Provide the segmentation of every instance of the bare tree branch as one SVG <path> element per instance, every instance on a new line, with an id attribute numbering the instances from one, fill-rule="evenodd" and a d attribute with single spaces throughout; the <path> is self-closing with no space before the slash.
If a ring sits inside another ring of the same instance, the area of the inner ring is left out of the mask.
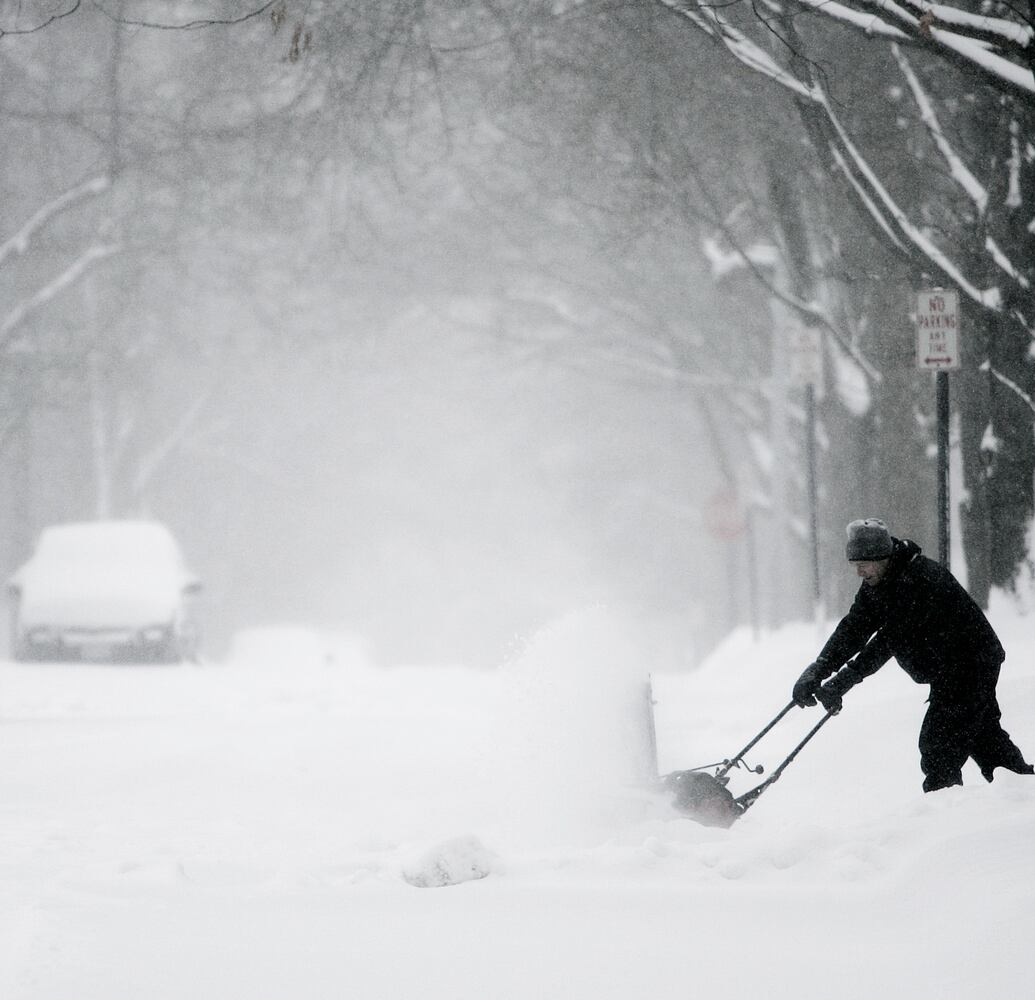
<path id="1" fill-rule="evenodd" d="M 222 18 L 215 17 L 195 19 L 178 23 L 167 23 L 126 17 L 109 10 L 101 0 L 94 0 L 94 5 L 98 11 L 115 23 L 158 30 L 190 30 L 203 29 L 218 26 L 236 25 L 255 19 L 273 8 L 282 8 L 285 0 L 269 0 L 237 16 Z"/>
<path id="2" fill-rule="evenodd" d="M 55 22 L 75 14 L 81 8 L 81 0 L 71 0 L 69 7 L 64 10 L 48 16 L 27 28 L 21 29 L 5 29 L 0 26 L 0 37 L 11 35 L 23 35 L 35 33 L 43 30 Z"/>
<path id="3" fill-rule="evenodd" d="M 132 485 L 132 496 L 137 499 L 143 496 L 149 482 L 168 457 L 182 442 L 212 396 L 218 380 L 213 376 L 182 414 L 170 432 L 140 460 Z"/>

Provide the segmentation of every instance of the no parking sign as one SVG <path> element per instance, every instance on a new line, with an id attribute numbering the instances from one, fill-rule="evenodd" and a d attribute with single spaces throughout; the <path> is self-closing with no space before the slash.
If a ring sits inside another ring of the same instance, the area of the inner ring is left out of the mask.
<path id="1" fill-rule="evenodd" d="M 916 318 L 917 350 L 917 366 L 922 370 L 946 371 L 960 368 L 959 335 L 959 314 L 958 293 L 953 290 L 933 289 L 919 292 L 917 296 Z"/>

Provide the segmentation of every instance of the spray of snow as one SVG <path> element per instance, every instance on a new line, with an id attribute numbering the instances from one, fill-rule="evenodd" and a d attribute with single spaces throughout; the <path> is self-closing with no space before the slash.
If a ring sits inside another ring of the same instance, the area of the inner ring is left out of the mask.
<path id="1" fill-rule="evenodd" d="M 615 811 L 639 807 L 628 789 L 642 785 L 653 766 L 647 730 L 646 669 L 629 631 L 601 607 L 571 613 L 534 635 L 522 652 L 503 667 L 492 757 L 496 794 L 504 829 L 529 841 L 577 842 L 599 834 L 601 825 L 613 820 Z"/>

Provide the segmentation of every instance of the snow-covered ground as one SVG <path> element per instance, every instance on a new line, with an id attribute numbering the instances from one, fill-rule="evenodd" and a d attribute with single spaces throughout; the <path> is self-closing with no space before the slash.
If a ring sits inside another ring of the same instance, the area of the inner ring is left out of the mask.
<path id="1" fill-rule="evenodd" d="M 0 996 L 6 1000 L 263 1000 L 267 998 L 665 1000 L 740 998 L 956 1000 L 1030 996 L 1035 903 L 1035 779 L 1000 772 L 990 787 L 971 769 L 964 787 L 923 796 L 915 745 L 925 694 L 891 664 L 856 691 L 777 783 L 729 830 L 700 827 L 644 792 L 643 682 L 649 668 L 624 630 L 599 609 L 572 615 L 532 639 L 523 653 L 494 673 L 432 667 L 386 669 L 286 641 L 265 657 L 252 639 L 226 664 L 201 666 L 0 665 Z M 661 770 L 706 764 L 734 753 L 787 702 L 792 681 L 820 646 L 816 626 L 799 624 L 753 640 L 738 632 L 694 674 L 653 676 Z M 1009 649 L 1000 691 L 1006 729 L 1035 758 L 1035 621 L 1000 600 L 991 614 Z M 749 759 L 772 768 L 820 715 L 795 709 Z M 735 792 L 761 779 L 734 771 Z"/>

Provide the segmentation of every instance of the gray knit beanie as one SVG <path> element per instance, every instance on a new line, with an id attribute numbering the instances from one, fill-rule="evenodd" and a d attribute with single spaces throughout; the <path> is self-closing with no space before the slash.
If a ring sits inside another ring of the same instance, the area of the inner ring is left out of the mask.
<path id="1" fill-rule="evenodd" d="M 893 554 L 894 546 L 888 527 L 882 520 L 875 518 L 867 518 L 853 521 L 847 525 L 847 535 L 846 556 L 849 561 L 875 561 L 888 558 Z"/>

